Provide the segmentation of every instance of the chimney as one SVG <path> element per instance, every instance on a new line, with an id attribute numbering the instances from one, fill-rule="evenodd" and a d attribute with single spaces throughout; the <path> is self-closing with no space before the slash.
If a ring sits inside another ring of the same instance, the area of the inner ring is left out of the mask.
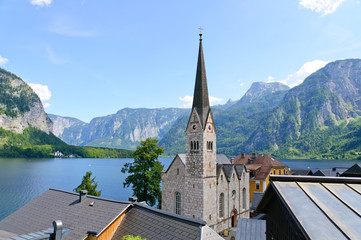
<path id="1" fill-rule="evenodd" d="M 133 197 L 129 197 L 128 200 L 131 202 L 137 202 L 137 197 L 135 196 L 131 196 Z"/>
<path id="2" fill-rule="evenodd" d="M 79 202 L 81 202 L 85 200 L 87 196 L 87 190 L 81 190 L 79 194 Z"/>
<path id="3" fill-rule="evenodd" d="M 56 240 L 61 240 L 62 238 L 62 232 L 63 226 L 62 221 L 58 220 L 54 221 L 53 222 L 54 232 L 52 237 L 51 238 L 51 239 Z"/>
<path id="4" fill-rule="evenodd" d="M 252 160 L 255 160 L 257 156 L 255 151 L 254 153 L 253 151 L 252 156 Z"/>
<path id="5" fill-rule="evenodd" d="M 243 152 L 241 152 L 241 158 L 245 158 L 245 153 Z"/>

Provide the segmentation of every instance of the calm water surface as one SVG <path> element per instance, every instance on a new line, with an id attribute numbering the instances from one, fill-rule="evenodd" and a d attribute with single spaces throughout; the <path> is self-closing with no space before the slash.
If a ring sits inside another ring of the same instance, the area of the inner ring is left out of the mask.
<path id="1" fill-rule="evenodd" d="M 102 190 L 102 197 L 120 200 L 128 200 L 128 197 L 132 195 L 132 190 L 129 188 L 124 188 L 123 185 L 126 175 L 121 172 L 121 168 L 125 163 L 133 161 L 133 159 L 12 159 L 0 158 L 0 221 L 4 218 L 36 197 L 50 188 L 53 188 L 71 191 L 80 184 L 83 177 L 86 171 L 92 171 L 98 183 L 98 189 Z M 308 167 L 313 170 L 318 169 L 325 169 L 335 167 L 349 167 L 356 163 L 361 163 L 361 161 L 321 160 L 290 160 L 286 159 L 281 161 L 290 167 L 296 169 L 306 168 Z M 173 158 L 159 158 L 164 165 L 165 170 L 169 165 Z"/>

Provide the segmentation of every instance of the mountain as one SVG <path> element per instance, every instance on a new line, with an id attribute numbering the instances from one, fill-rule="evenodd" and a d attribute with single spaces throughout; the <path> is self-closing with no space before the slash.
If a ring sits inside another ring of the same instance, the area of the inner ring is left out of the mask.
<path id="1" fill-rule="evenodd" d="M 27 127 L 33 127 L 47 133 L 52 132 L 53 124 L 45 112 L 41 101 L 35 92 L 19 77 L 5 70 L 0 68 L 0 127 L 6 130 L 10 130 L 17 133 L 22 133 Z"/>
<path id="2" fill-rule="evenodd" d="M 70 146 L 55 136 L 52 132 L 55 131 L 59 133 L 64 134 L 58 126 L 60 121 L 64 125 L 68 124 L 74 126 L 82 123 L 73 123 L 78 121 L 72 119 L 72 122 L 68 118 L 68 123 L 59 120 L 53 130 L 53 123 L 44 111 L 42 103 L 36 93 L 21 79 L 15 75 L 7 71 L 0 68 L 0 157 L 45 157 L 47 158 L 55 156 L 55 152 L 61 153 L 65 156 L 70 156 L 94 158 L 98 158 L 114 157 L 118 158 L 125 157 L 131 157 L 132 152 L 128 150 Z"/>
<path id="3" fill-rule="evenodd" d="M 265 150 L 273 152 L 281 156 L 290 155 L 294 156 L 317 155 L 324 157 L 336 154 L 342 155 L 344 151 L 360 150 L 361 140 L 361 135 L 355 135 L 359 141 L 351 143 L 345 138 L 346 142 L 342 142 L 342 136 L 357 132 L 361 113 L 361 59 L 349 59 L 336 61 L 328 64 L 323 68 L 306 78 L 302 84 L 290 90 L 286 95 L 281 104 L 268 114 L 258 123 L 258 127 L 252 134 L 245 144 L 246 150 L 255 149 Z M 350 145 L 340 149 L 341 144 Z M 339 149 L 336 153 L 335 149 Z"/>
<path id="4" fill-rule="evenodd" d="M 55 128 L 58 131 L 53 131 L 53 133 L 69 144 L 88 146 L 107 147 L 118 148 L 135 149 L 141 140 L 144 140 L 149 137 L 161 139 L 179 117 L 185 114 L 188 110 L 184 109 L 170 108 L 161 108 L 153 109 L 139 108 L 137 109 L 125 108 L 114 114 L 103 117 L 98 117 L 91 120 L 89 124 L 85 123 L 73 118 L 62 117 L 54 115 L 49 115 L 54 122 Z"/>
<path id="5" fill-rule="evenodd" d="M 69 144 L 78 146 L 83 144 L 82 135 L 83 130 L 88 126 L 88 124 L 78 119 L 70 117 L 63 117 L 52 114 L 48 114 L 49 117 L 52 121 L 54 125 L 53 126 L 53 134 Z"/>
<path id="6" fill-rule="evenodd" d="M 241 99 L 212 107 L 217 133 L 217 151 L 231 157 L 237 155 L 241 152 L 255 152 L 271 154 L 280 158 L 347 158 L 352 159 L 361 158 L 361 59 L 347 59 L 330 63 L 305 79 L 303 83 L 291 89 L 280 83 L 269 83 L 255 82 Z M 131 148 L 135 148 L 139 141 L 148 137 L 156 137 L 160 140 L 159 145 L 164 147 L 166 156 L 185 152 L 185 129 L 189 116 L 189 109 L 122 109 L 118 113 L 104 117 L 94 119 L 88 124 L 83 126 L 79 125 L 77 132 L 70 131 L 71 127 L 66 128 L 71 132 L 85 145 Z M 67 131 L 64 127 L 63 135 Z"/>
<path id="7" fill-rule="evenodd" d="M 233 102 L 229 102 L 222 106 L 211 107 L 215 119 L 217 134 L 217 149 L 220 153 L 224 153 L 230 156 L 234 155 L 234 149 L 247 139 L 250 133 L 249 130 L 250 126 L 254 123 L 254 120 L 260 118 L 260 112 L 268 111 L 281 103 L 289 88 L 289 87 L 281 83 L 274 82 L 270 83 L 255 82 L 241 99 Z M 185 152 L 185 133 L 184 133 L 189 116 L 189 113 L 177 120 L 164 137 L 160 140 L 159 144 L 165 149 L 165 153 L 169 155 L 173 155 L 181 152 Z"/>

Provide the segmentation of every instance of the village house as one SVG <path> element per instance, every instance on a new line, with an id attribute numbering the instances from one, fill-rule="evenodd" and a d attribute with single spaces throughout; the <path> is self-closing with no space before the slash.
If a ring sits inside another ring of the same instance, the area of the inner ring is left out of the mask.
<path id="1" fill-rule="evenodd" d="M 216 154 L 216 130 L 214 120 L 209 102 L 207 83 L 202 44 L 202 34 L 200 34 L 200 40 L 197 69 L 192 109 L 187 126 L 185 130 L 186 138 L 186 153 L 177 155 L 172 162 L 166 171 L 162 172 L 162 209 L 177 214 L 197 219 L 202 219 L 211 227 L 218 232 L 228 228 L 236 226 L 238 218 L 249 218 L 249 174 L 243 164 L 232 164 L 228 158 L 222 154 Z"/>
<path id="2" fill-rule="evenodd" d="M 248 155 L 244 153 L 242 153 L 231 160 L 233 164 L 240 164 L 245 166 L 250 173 L 249 182 L 249 186 L 250 200 L 252 203 L 253 199 L 254 193 L 264 193 L 269 183 L 269 177 L 272 175 L 290 175 L 288 167 L 274 158 L 269 155 L 257 155 L 256 153 L 252 153 L 252 155 Z M 259 195 L 262 196 L 262 194 Z"/>

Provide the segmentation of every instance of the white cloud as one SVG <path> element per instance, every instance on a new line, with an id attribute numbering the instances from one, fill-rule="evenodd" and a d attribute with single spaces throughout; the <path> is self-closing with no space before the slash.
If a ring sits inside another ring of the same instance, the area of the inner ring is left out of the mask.
<path id="1" fill-rule="evenodd" d="M 291 87 L 297 86 L 298 85 L 302 83 L 304 79 L 321 68 L 325 66 L 328 62 L 327 62 L 320 60 L 316 60 L 308 62 L 307 62 L 296 72 L 288 75 L 286 79 L 283 81 L 279 81 Z"/>
<path id="2" fill-rule="evenodd" d="M 30 2 L 32 5 L 36 5 L 41 7 L 48 6 L 52 3 L 53 0 L 31 0 Z"/>
<path id="3" fill-rule="evenodd" d="M 54 64 L 65 64 L 67 61 L 61 58 L 55 56 L 55 55 L 51 47 L 47 47 L 46 50 L 50 61 Z"/>
<path id="4" fill-rule="evenodd" d="M 238 84 L 242 87 L 244 86 L 244 83 L 242 83 Z"/>
<path id="5" fill-rule="evenodd" d="M 8 61 L 8 59 L 4 57 L 0 56 L 0 66 L 1 66 L 7 63 Z"/>
<path id="6" fill-rule="evenodd" d="M 43 107 L 46 108 L 50 107 L 52 105 L 49 103 L 43 103 Z"/>
<path id="7" fill-rule="evenodd" d="M 180 107 L 183 108 L 191 108 L 192 106 L 193 100 L 193 96 L 187 95 L 183 97 L 179 97 L 179 101 L 180 99 L 183 103 L 184 102 L 182 106 Z M 210 96 L 209 95 L 210 106 L 214 105 L 213 103 L 217 102 L 221 102 L 224 100 L 216 97 Z"/>
<path id="8" fill-rule="evenodd" d="M 266 82 L 273 82 L 274 81 L 274 77 L 270 76 L 269 75 L 267 79 L 268 81 Z"/>
<path id="9" fill-rule="evenodd" d="M 98 32 L 96 28 L 87 29 L 85 30 L 80 26 L 78 26 L 77 22 L 73 19 L 70 18 L 66 16 L 64 16 L 57 18 L 51 25 L 49 29 L 50 32 L 60 35 L 64 36 L 75 37 L 93 37 L 98 35 Z"/>
<path id="10" fill-rule="evenodd" d="M 299 3 L 301 6 L 307 9 L 309 9 L 316 12 L 320 12 L 324 15 L 331 14 L 345 1 L 343 0 L 300 0 Z"/>
<path id="11" fill-rule="evenodd" d="M 40 99 L 43 103 L 44 108 L 50 107 L 50 104 L 48 103 L 44 103 L 44 101 L 46 101 L 50 99 L 51 97 L 51 92 L 48 87 L 47 85 L 43 85 L 39 84 L 28 83 L 28 84 L 35 92 L 39 97 Z"/>

